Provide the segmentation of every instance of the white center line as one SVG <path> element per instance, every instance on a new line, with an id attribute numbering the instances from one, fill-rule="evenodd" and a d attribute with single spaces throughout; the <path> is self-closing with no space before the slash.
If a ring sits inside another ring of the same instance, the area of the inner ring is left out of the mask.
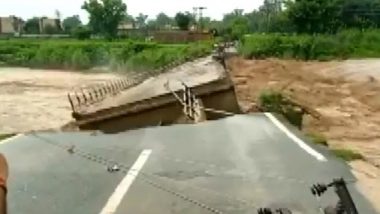
<path id="1" fill-rule="evenodd" d="M 127 174 L 116 188 L 106 204 L 103 208 L 100 214 L 112 214 L 116 212 L 116 210 L 132 184 L 135 179 L 149 157 L 152 151 L 150 150 L 144 150 L 140 155 L 134 164 L 130 169 Z"/>
<path id="2" fill-rule="evenodd" d="M 275 117 L 270 113 L 264 113 L 278 128 L 282 131 L 291 139 L 300 147 L 308 153 L 316 158 L 317 160 L 322 161 L 327 161 L 327 160 L 323 155 L 316 151 L 312 148 L 290 131 Z"/>

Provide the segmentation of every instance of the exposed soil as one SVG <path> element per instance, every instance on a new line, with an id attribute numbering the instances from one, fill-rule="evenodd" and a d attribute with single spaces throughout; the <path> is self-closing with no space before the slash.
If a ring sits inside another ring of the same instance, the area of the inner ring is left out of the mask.
<path id="1" fill-rule="evenodd" d="M 241 58 L 231 58 L 228 63 L 236 89 L 239 103 L 245 112 L 255 112 L 259 95 L 262 91 L 271 89 L 281 91 L 289 98 L 312 110 L 319 117 L 307 116 L 304 122 L 304 132 L 322 133 L 328 138 L 330 147 L 354 149 L 364 155 L 366 161 L 372 165 L 361 162 L 351 163 L 355 174 L 360 180 L 359 185 L 369 193 L 373 201 L 380 200 L 378 193 L 380 189 L 380 82 L 380 60 L 356 60 L 325 62 L 306 62 L 291 60 L 268 59 L 264 60 L 245 60 Z M 372 171 L 375 176 L 368 176 L 365 171 Z"/>
<path id="2" fill-rule="evenodd" d="M 23 68 L 0 68 L 0 133 L 18 133 L 39 130 L 53 129 L 58 128 L 72 120 L 71 115 L 71 109 L 67 97 L 67 93 L 77 86 L 95 83 L 115 78 L 118 76 L 110 73 L 91 73 L 91 74 L 67 71 L 47 70 L 34 70 Z"/>

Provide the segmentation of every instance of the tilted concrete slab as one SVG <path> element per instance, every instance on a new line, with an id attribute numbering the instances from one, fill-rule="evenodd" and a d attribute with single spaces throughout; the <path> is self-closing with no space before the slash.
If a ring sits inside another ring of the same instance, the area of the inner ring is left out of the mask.
<path id="1" fill-rule="evenodd" d="M 199 59 L 194 62 L 184 64 L 166 73 L 148 79 L 142 83 L 134 87 L 124 91 L 117 96 L 108 98 L 101 102 L 80 110 L 79 113 L 83 114 L 87 114 L 99 111 L 99 110 L 112 108 L 139 101 L 149 99 L 170 93 L 165 86 L 168 81 L 170 84 L 170 88 L 175 91 L 179 90 L 183 88 L 181 81 L 190 87 L 195 87 L 226 78 L 226 74 L 220 64 L 211 59 L 211 57 Z"/>
<path id="2" fill-rule="evenodd" d="M 155 77 L 151 78 L 136 86 L 124 91 L 116 96 L 110 97 L 99 103 L 81 109 L 74 114 L 77 124 L 83 129 L 100 129 L 105 124 L 107 120 L 124 117 L 141 113 L 144 116 L 139 116 L 142 122 L 144 117 L 149 118 L 160 116 L 160 118 L 147 120 L 149 121 L 145 123 L 139 124 L 135 127 L 131 121 L 130 124 L 120 128 L 120 130 L 125 130 L 131 128 L 138 128 L 160 123 L 171 123 L 179 118 L 182 113 L 181 107 L 176 99 L 166 85 L 168 85 L 172 91 L 178 91 L 183 89 L 182 82 L 193 89 L 193 92 L 200 98 L 207 96 L 207 98 L 213 101 L 203 100 L 205 107 L 221 109 L 236 113 L 240 112 L 236 99 L 233 85 L 225 70 L 221 64 L 213 60 L 211 56 L 205 58 L 199 59 L 194 62 L 186 63 L 168 72 Z M 228 98 L 219 98 L 224 96 L 223 93 L 226 93 Z M 146 111 L 150 111 L 149 116 L 145 116 Z M 128 121 L 136 120 L 133 118 L 129 118 Z M 125 124 L 125 120 L 119 123 Z M 118 129 L 119 125 L 113 125 Z M 172 112 L 167 115 L 166 111 Z"/>
<path id="3" fill-rule="evenodd" d="M 294 214 L 306 213 L 311 214 L 319 214 L 319 203 L 312 195 L 309 188 L 312 184 L 329 182 L 334 178 L 343 177 L 348 180 L 355 180 L 347 164 L 336 158 L 325 148 L 306 143 L 313 149 L 326 157 L 327 161 L 319 161 L 302 149 L 263 114 L 236 116 L 197 124 L 152 128 L 148 128 L 110 135 L 90 133 L 42 133 L 30 134 L 0 145 L 1 152 L 5 154 L 9 161 L 10 169 L 8 206 L 10 213 L 24 213 L 35 214 L 40 213 L 65 214 L 99 213 L 126 174 L 121 172 L 109 173 L 104 160 L 129 166 L 133 164 L 143 150 L 150 149 L 152 153 L 139 174 L 117 208 L 115 213 L 139 213 L 156 214 L 179 213 L 183 214 L 202 213 L 213 213 L 207 207 L 218 210 L 222 213 L 256 213 L 257 207 L 285 207 L 291 209 Z M 376 213 L 368 202 L 357 189 L 354 182 L 348 185 L 360 213 L 371 214 Z M 320 205 L 325 206 L 335 203 L 338 197 L 330 189 L 321 199 Z M 73 155 L 61 147 L 75 146 Z M 300 133 L 288 126 L 299 138 L 304 139 Z M 195 202 L 203 203 L 204 208 Z"/>

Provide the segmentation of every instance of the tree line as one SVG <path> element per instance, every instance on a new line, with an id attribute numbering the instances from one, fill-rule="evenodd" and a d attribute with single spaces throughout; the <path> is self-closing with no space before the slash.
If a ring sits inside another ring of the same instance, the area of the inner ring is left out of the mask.
<path id="1" fill-rule="evenodd" d="M 246 13 L 241 10 L 237 10 L 225 15 L 222 21 L 212 23 L 211 27 L 215 27 L 223 35 L 235 39 L 247 33 L 287 33 L 310 34 L 334 34 L 345 29 L 356 29 L 363 30 L 371 28 L 380 28 L 380 0 L 265 0 L 263 4 L 256 10 Z"/>
<path id="2" fill-rule="evenodd" d="M 146 15 L 140 13 L 136 18 L 127 13 L 127 5 L 121 0 L 86 0 L 81 8 L 89 13 L 89 23 L 85 26 L 77 15 L 65 18 L 62 22 L 62 27 L 61 32 L 68 33 L 72 33 L 80 37 L 86 37 L 92 34 L 103 36 L 107 38 L 115 38 L 118 34 L 118 27 L 120 23 L 125 22 L 134 24 L 136 28 L 148 30 L 154 30 L 173 29 L 173 27 L 183 30 L 187 30 L 192 26 L 196 26 L 202 30 L 209 30 L 218 35 L 231 39 L 238 39 L 243 35 L 249 33 L 270 33 L 275 32 L 280 33 L 333 34 L 343 29 L 352 28 L 363 30 L 370 28 L 376 28 L 380 27 L 380 0 L 264 0 L 264 3 L 256 10 L 244 13 L 244 10 L 236 9 L 229 13 L 224 15 L 223 20 L 213 20 L 209 17 L 204 17 L 201 19 L 188 12 L 178 12 L 175 17 L 171 17 L 163 13 L 158 14 L 155 18 L 151 19 Z M 39 33 L 39 29 L 38 18 L 33 18 L 26 21 L 24 28 L 24 33 Z M 56 33 L 60 29 L 43 29 L 47 32 L 52 32 Z"/>

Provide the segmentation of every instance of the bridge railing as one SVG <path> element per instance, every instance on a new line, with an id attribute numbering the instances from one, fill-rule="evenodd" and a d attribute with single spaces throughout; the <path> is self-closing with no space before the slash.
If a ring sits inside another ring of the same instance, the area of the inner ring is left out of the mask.
<path id="1" fill-rule="evenodd" d="M 83 86 L 75 88 L 70 92 L 67 95 L 73 114 L 79 111 L 79 110 L 101 102 L 108 97 L 115 96 L 119 94 L 123 91 L 135 86 L 135 85 L 139 84 L 149 77 L 152 77 L 165 72 L 174 68 L 188 61 L 196 60 L 193 58 L 187 57 L 187 58 L 175 61 L 172 62 L 155 70 L 151 71 L 145 71 L 140 73 L 136 73 L 128 77 L 118 78 L 100 83 Z"/>
<path id="2" fill-rule="evenodd" d="M 141 76 L 136 76 L 132 78 L 119 78 L 101 83 L 84 86 L 76 88 L 72 91 L 68 93 L 68 99 L 73 112 L 77 112 L 79 109 L 93 105 L 102 101 L 108 97 L 115 96 L 125 90 L 139 83 L 144 78 Z"/>

